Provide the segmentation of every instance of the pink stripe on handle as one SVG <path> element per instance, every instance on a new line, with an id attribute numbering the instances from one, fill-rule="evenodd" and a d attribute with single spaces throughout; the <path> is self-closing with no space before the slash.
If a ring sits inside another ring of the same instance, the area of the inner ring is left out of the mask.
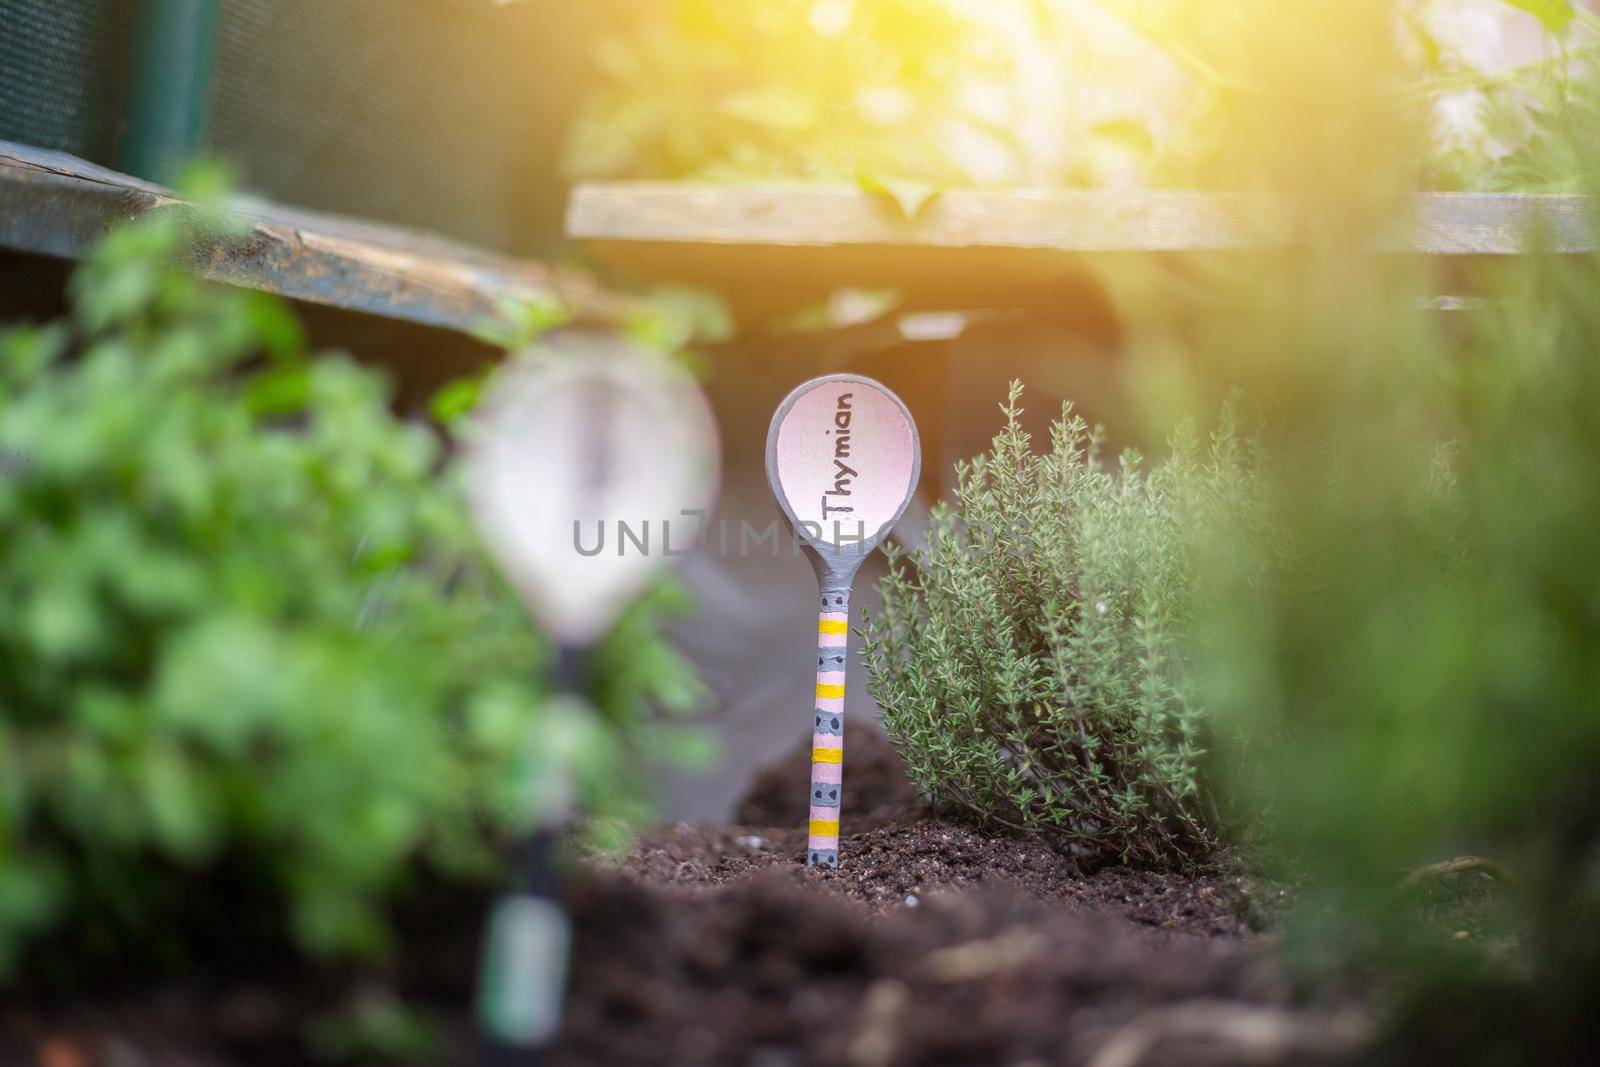
<path id="1" fill-rule="evenodd" d="M 812 762 L 811 785 L 808 801 L 811 827 L 822 826 L 838 829 L 842 806 L 811 805 L 812 797 L 840 797 L 842 788 L 843 737 L 837 728 L 842 722 L 846 673 L 842 663 L 848 643 L 847 591 L 824 589 L 822 593 L 823 610 L 819 613 L 817 690 L 839 696 L 816 696 L 814 704 L 817 716 L 833 731 L 813 733 L 812 748 L 825 759 L 832 757 L 838 762 Z M 840 837 L 835 833 L 827 835 L 808 834 L 809 864 L 819 858 L 829 866 L 836 866 Z"/>

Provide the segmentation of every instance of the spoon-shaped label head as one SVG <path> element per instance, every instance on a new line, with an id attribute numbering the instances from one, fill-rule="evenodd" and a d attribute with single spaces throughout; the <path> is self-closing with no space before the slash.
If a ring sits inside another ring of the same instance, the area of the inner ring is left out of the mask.
<path id="1" fill-rule="evenodd" d="M 678 365 L 608 335 L 567 335 L 517 355 L 496 375 L 469 427 L 468 484 L 473 513 L 491 551 L 547 632 L 562 644 L 587 645 L 603 634 L 667 559 L 684 555 L 699 537 L 717 482 L 717 443 L 713 419 L 699 388 Z"/>
<path id="2" fill-rule="evenodd" d="M 920 450 L 916 427 L 905 405 L 883 385 L 862 376 L 838 374 L 807 381 L 788 396 L 776 411 L 768 434 L 767 463 L 769 481 L 782 510 L 801 540 L 817 550 L 842 556 L 863 555 L 879 544 L 906 508 L 917 483 L 920 467 Z"/>

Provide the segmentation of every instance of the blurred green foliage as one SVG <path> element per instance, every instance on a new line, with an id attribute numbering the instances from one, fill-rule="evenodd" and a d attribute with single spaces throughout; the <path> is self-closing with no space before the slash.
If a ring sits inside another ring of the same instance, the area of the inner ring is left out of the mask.
<path id="1" fill-rule="evenodd" d="M 1281 17 L 1262 13 L 1252 0 L 813 0 L 616 0 L 614 30 L 594 51 L 599 77 L 569 138 L 567 168 L 581 178 L 852 181 L 891 200 L 909 218 L 941 188 L 991 184 L 1182 187 L 1211 184 L 1213 155 L 1232 145 L 1238 98 L 1270 106 L 1274 82 L 1270 54 L 1251 39 L 1272 34 Z M 1360 84 L 1359 58 L 1339 94 L 1385 93 L 1401 102 L 1425 101 L 1432 120 L 1417 144 L 1426 188 L 1543 191 L 1548 183 L 1527 170 L 1530 148 L 1566 119 L 1575 68 L 1600 52 L 1600 17 L 1566 0 L 1386 0 L 1383 33 L 1404 46 L 1406 65 L 1385 84 Z M 1512 8 L 1537 21 L 1544 55 L 1509 64 L 1501 37 L 1516 36 Z"/>
<path id="2" fill-rule="evenodd" d="M 1572 21 L 1576 14 L 1572 0 L 1503 0 L 1511 6 L 1527 12 L 1537 18 L 1550 33 L 1559 33 Z"/>
<path id="3" fill-rule="evenodd" d="M 1439 186 L 1499 192 L 1579 194 L 1591 191 L 1597 183 L 1594 159 L 1573 131 L 1600 128 L 1600 94 L 1596 90 L 1592 67 L 1584 67 L 1570 78 L 1556 71 L 1538 83 L 1523 86 L 1520 92 L 1491 92 L 1486 98 L 1482 114 L 1487 138 L 1511 148 L 1502 154 L 1488 156 L 1469 145 L 1440 153 L 1430 162 Z"/>
<path id="4" fill-rule="evenodd" d="M 1590 1002 L 1600 971 L 1595 905 L 1600 892 L 1600 572 L 1592 551 L 1600 525 L 1600 258 L 1545 254 L 1537 225 L 1524 234 L 1529 255 L 1471 262 L 1375 253 L 1384 235 L 1408 224 L 1406 194 L 1426 163 L 1414 151 L 1423 102 L 1347 95 L 1348 62 L 1334 62 L 1385 17 L 1381 4 L 1318 4 L 1276 17 L 1262 4 L 1261 70 L 1281 70 L 1280 89 L 1231 130 L 1227 165 L 1243 186 L 1299 194 L 1291 243 L 1259 252 L 1188 258 L 1184 301 L 1174 301 L 1171 276 L 1150 269 L 1105 273 L 1129 330 L 1130 358 L 1158 420 L 1206 412 L 1218 392 L 1240 388 L 1258 417 L 1258 502 L 1203 543 L 1193 638 L 1200 696 L 1215 713 L 1233 810 L 1256 859 L 1295 881 L 1299 899 L 1281 943 L 1307 975 L 1379 963 L 1394 994 L 1384 1017 L 1398 1062 L 1586 1062 L 1600 1042 Z M 1423 919 L 1400 888 L 1409 870 L 1465 853 L 1490 857 L 1516 882 L 1494 888 L 1497 929 L 1453 928 Z M 1600 193 L 1591 105 L 1554 115 L 1528 165 Z M 1378 48 L 1362 61 L 1377 79 L 1405 67 Z M 1595 99 L 1592 71 L 1570 89 L 1575 102 Z"/>
<path id="5" fill-rule="evenodd" d="M 702 356 L 693 345 L 725 343 L 735 333 L 731 311 L 721 297 L 706 288 L 660 283 L 633 295 L 629 309 L 620 315 L 615 327 L 622 336 L 701 375 L 707 370 Z M 498 301 L 493 313 L 475 326 L 472 335 L 487 343 L 504 349 L 515 358 L 538 358 L 536 347 L 541 338 L 572 320 L 573 311 L 558 295 L 550 294 L 535 299 L 507 296 Z M 489 365 L 444 383 L 429 400 L 429 413 L 440 423 L 450 427 L 474 410 L 496 366 Z"/>
<path id="6" fill-rule="evenodd" d="M 582 177 L 851 180 L 908 177 L 958 182 L 965 170 L 949 147 L 965 133 L 1005 145 L 1011 135 L 985 119 L 963 94 L 974 75 L 1005 69 L 973 16 L 945 0 L 769 0 L 758 4 L 717 0 L 648 0 L 624 6 L 628 29 L 605 40 L 595 56 L 603 79 L 581 115 L 568 143 L 568 169 Z"/>
<path id="7" fill-rule="evenodd" d="M 1182 639 L 1190 624 L 1196 547 L 1214 509 L 1242 510 L 1249 497 L 1251 462 L 1229 424 L 1223 424 L 1206 449 L 1191 432 L 1178 436 L 1173 453 L 1146 471 L 1139 453 L 1128 451 L 1109 467 L 1100 453 L 1100 435 L 1068 410 L 1052 426 L 1049 452 L 1034 453 L 1020 424 L 1021 383 L 1013 383 L 992 452 L 958 466 L 954 505 L 939 504 L 931 514 L 926 547 L 912 554 L 909 567 L 895 558 L 880 585 L 883 613 L 867 617 L 863 654 L 871 675 L 869 689 L 883 710 L 883 722 L 923 795 L 1001 826 L 1050 832 L 1086 855 L 1155 864 L 1182 863 L 1203 855 L 1212 843 L 1215 818 L 1198 773 L 1208 717 L 1196 694 Z"/>
<path id="8" fill-rule="evenodd" d="M 1314 299 L 1303 318 L 1280 305 L 1223 301 L 1234 314 L 1271 315 L 1275 359 L 1293 351 L 1295 365 L 1258 382 L 1276 414 L 1267 424 L 1266 517 L 1273 552 L 1239 553 L 1242 530 L 1217 545 L 1205 590 L 1203 691 L 1236 742 L 1230 752 L 1240 814 L 1253 828 L 1258 857 L 1304 879 L 1304 900 L 1287 942 L 1308 968 L 1375 960 L 1405 968 L 1415 1011 L 1437 998 L 1459 998 L 1449 1026 L 1468 1030 L 1455 1062 L 1511 1062 L 1542 1052 L 1560 1063 L 1600 1039 L 1585 1000 L 1600 979 L 1600 942 L 1593 914 L 1600 887 L 1600 573 L 1592 551 L 1600 531 L 1600 304 L 1600 265 L 1593 256 L 1536 258 L 1481 268 L 1471 311 L 1427 313 L 1394 298 L 1417 290 L 1380 268 L 1395 290 L 1349 294 L 1366 304 L 1355 334 L 1329 331 L 1329 306 Z M 1484 854 L 1511 873 L 1515 885 L 1499 887 L 1513 951 L 1494 940 L 1450 943 L 1434 924 L 1420 923 L 1397 889 L 1405 871 L 1460 853 Z M 1534 1020 L 1506 1028 L 1506 1012 Z"/>
<path id="9" fill-rule="evenodd" d="M 337 355 L 312 355 L 286 306 L 259 294 L 209 286 L 178 270 L 194 236 L 194 218 L 173 208 L 115 230 L 73 276 L 68 318 L 0 332 L 0 887 L 0 979 L 21 961 L 70 982 L 84 961 L 179 959 L 210 938 L 235 946 L 249 931 L 291 940 L 310 954 L 373 953 L 389 945 L 386 902 L 420 876 L 484 880 L 500 873 L 500 842 L 565 803 L 569 792 L 602 830 L 647 812 L 631 755 L 662 748 L 646 702 L 684 707 L 698 697 L 697 680 L 654 627 L 663 598 L 636 610 L 599 653 L 598 715 L 545 697 L 549 650 L 485 558 L 460 500 L 457 476 L 434 429 L 394 417 L 383 376 Z M 218 239 L 219 216 L 200 213 L 206 240 Z"/>

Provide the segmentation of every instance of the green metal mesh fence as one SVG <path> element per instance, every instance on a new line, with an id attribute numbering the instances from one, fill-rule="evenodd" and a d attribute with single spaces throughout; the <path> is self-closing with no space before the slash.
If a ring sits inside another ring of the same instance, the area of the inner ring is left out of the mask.
<path id="1" fill-rule="evenodd" d="M 529 201 L 549 196 L 555 137 L 544 108 L 550 53 L 584 47 L 562 39 L 560 26 L 573 20 L 545 2 L 499 6 L 487 0 L 221 0 L 208 147 L 236 167 L 248 191 L 292 205 L 431 228 L 486 247 L 525 248 L 538 241 L 527 233 L 530 215 L 546 207 Z M 128 76 L 132 0 L 0 0 L 0 138 L 69 152 L 116 167 L 121 100 Z"/>
<path id="2" fill-rule="evenodd" d="M 530 9 L 444 0 L 223 0 L 211 137 L 216 152 L 240 165 L 252 187 L 279 200 L 303 206 L 435 228 L 478 244 L 501 247 L 519 244 L 515 230 L 526 209 L 519 199 L 534 152 L 525 117 L 537 104 L 536 63 L 527 41 L 538 30 Z"/>
<path id="3" fill-rule="evenodd" d="M 130 21 L 130 4 L 108 0 L 0 0 L 0 138 L 72 153 L 106 164 L 114 151 L 119 101 L 125 80 Z"/>

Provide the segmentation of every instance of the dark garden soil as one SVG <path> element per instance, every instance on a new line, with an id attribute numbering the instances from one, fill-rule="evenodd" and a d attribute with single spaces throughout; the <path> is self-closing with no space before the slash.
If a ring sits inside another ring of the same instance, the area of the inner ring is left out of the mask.
<path id="1" fill-rule="evenodd" d="M 850 763 L 844 812 L 846 864 L 835 870 L 805 871 L 804 801 L 809 772 L 809 745 L 760 772 L 736 813 L 742 825 L 716 827 L 680 823 L 649 833 L 619 869 L 645 885 L 705 888 L 737 883 L 758 872 L 770 872 L 793 885 L 864 905 L 872 912 L 918 908 L 927 893 L 997 887 L 1038 901 L 1128 918 L 1141 933 L 1163 941 L 1173 934 L 1247 941 L 1279 890 L 1259 887 L 1221 865 L 1190 873 L 1142 871 L 1113 865 L 1086 874 L 1076 861 L 1041 837 L 1023 834 L 993 835 L 927 812 L 905 777 L 898 755 L 879 732 L 854 727 L 845 734 Z"/>
<path id="2" fill-rule="evenodd" d="M 1257 926 L 1278 893 L 1223 865 L 1187 875 L 1107 867 L 1089 872 L 1044 840 L 1028 836 L 992 837 L 923 811 L 881 736 L 851 732 L 843 867 L 836 871 L 805 871 L 802 820 L 808 752 L 803 748 L 759 776 L 738 814 L 751 825 L 712 828 L 680 825 L 659 828 L 621 862 L 587 861 L 573 881 L 574 969 L 564 1033 L 545 1063 L 890 1067 L 924 1065 L 1312 1064 L 1347 1058 L 1368 1037 L 1365 1018 L 1348 1006 L 1295 1004 Z M 483 903 L 455 893 L 429 895 L 403 919 L 408 947 L 391 973 L 308 976 L 289 967 L 153 988 L 126 988 L 64 1005 L 37 1001 L 0 1007 L 0 1065 L 38 1063 L 53 1067 L 303 1063 L 308 1022 L 343 1004 L 345 1022 L 314 1028 L 325 1048 L 346 1047 L 359 1030 L 394 1063 L 412 1039 L 394 1018 L 394 992 L 429 1015 L 442 1062 L 472 1062 L 466 1006 Z"/>
<path id="3" fill-rule="evenodd" d="M 737 815 L 748 824 L 715 828 L 682 824 L 657 829 L 623 862 L 599 872 L 580 905 L 579 927 L 587 932 L 559 1063 L 847 1064 L 868 1067 L 921 1064 L 1199 1064 L 1331 1062 L 1347 1056 L 1364 1039 L 1364 1021 L 1349 1010 L 1294 1005 L 1253 921 L 1272 910 L 1277 892 L 1223 866 L 1187 874 L 1106 867 L 1090 872 L 1044 839 L 1026 834 L 995 837 L 926 812 L 907 783 L 893 749 L 873 730 L 849 732 L 844 865 L 836 871 L 803 868 L 808 745 L 759 774 Z"/>

